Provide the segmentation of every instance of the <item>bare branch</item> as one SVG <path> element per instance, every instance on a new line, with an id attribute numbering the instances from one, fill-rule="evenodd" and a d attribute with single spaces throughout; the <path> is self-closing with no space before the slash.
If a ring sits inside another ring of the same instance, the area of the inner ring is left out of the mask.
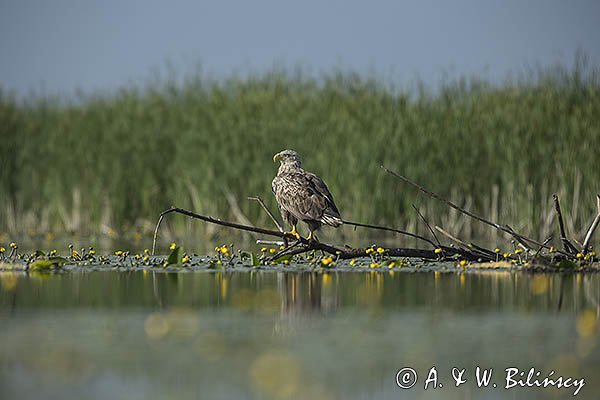
<path id="1" fill-rule="evenodd" d="M 534 260 L 537 257 L 543 248 L 543 247 L 540 246 L 536 252 L 533 256 Z M 549 243 L 552 239 L 552 235 L 551 235 L 542 243 L 545 244 Z"/>
<path id="2" fill-rule="evenodd" d="M 442 245 L 441 244 L 432 228 L 431 227 L 429 223 L 418 209 L 413 203 L 412 206 L 423 221 L 426 225 L 429 230 L 433 236 L 438 246 Z"/>
<path id="3" fill-rule="evenodd" d="M 181 214 L 207 222 L 240 230 L 278 237 L 285 238 L 285 234 L 283 232 L 254 227 L 231 222 L 197 214 L 187 210 L 175 207 L 171 207 L 161 213 L 155 229 L 152 249 L 152 253 L 154 256 L 157 236 L 159 227 L 163 219 L 167 214 L 175 212 Z"/>
<path id="4" fill-rule="evenodd" d="M 560 205 L 559 200 L 557 194 L 553 194 L 553 199 L 558 221 L 561 240 L 563 244 L 563 247 L 565 251 L 571 254 L 576 254 L 577 250 L 574 246 L 568 239 L 565 232 L 563 219 Z"/>
<path id="5" fill-rule="evenodd" d="M 584 254 L 587 253 L 590 242 L 594 232 L 597 228 L 600 223 L 600 194 L 597 194 L 597 205 L 598 213 L 592 223 L 587 232 L 584 240 L 582 246 L 582 251 Z"/>
<path id="6" fill-rule="evenodd" d="M 525 241 L 541 247 L 549 248 L 549 245 L 545 245 L 535 240 L 519 234 L 509 227 L 505 225 L 498 224 L 476 215 L 464 209 L 450 201 L 435 193 L 430 191 L 422 186 L 399 174 L 383 166 L 380 167 L 386 171 L 386 172 L 403 181 L 415 187 L 427 195 L 445 203 L 449 206 L 470 217 L 509 234 L 519 241 Z M 569 254 L 561 251 L 557 251 L 562 254 L 568 256 Z"/>
<path id="7" fill-rule="evenodd" d="M 284 232 L 284 229 L 277 219 L 275 217 L 272 212 L 271 212 L 263 201 L 259 196 L 254 196 L 256 197 L 248 197 L 249 200 L 253 200 L 258 202 L 274 223 L 280 232 Z"/>
<path id="8" fill-rule="evenodd" d="M 177 213 L 207 222 L 244 231 L 282 238 L 287 238 L 290 234 L 283 232 L 239 224 L 197 214 L 187 210 L 175 207 L 172 207 L 162 212 L 159 217 L 155 230 L 152 249 L 152 254 L 155 255 L 156 242 L 158 231 L 161 223 L 166 215 L 172 213 Z M 294 246 L 301 246 L 303 247 L 286 254 L 297 254 L 315 250 L 319 250 L 336 256 L 342 259 L 348 259 L 358 257 L 369 257 L 368 248 L 362 248 L 340 247 L 300 237 L 299 239 L 294 238 L 295 242 Z M 385 250 L 385 255 L 395 257 L 412 257 L 428 259 L 438 259 L 439 257 L 434 250 L 417 249 L 407 248 L 390 248 Z M 478 257 L 463 250 L 442 246 L 443 253 L 447 259 L 454 255 L 459 255 L 463 258 L 469 260 L 476 260 Z M 378 229 L 388 230 L 403 233 L 403 231 L 371 225 L 354 223 L 358 226 L 363 226 Z M 429 239 L 421 238 L 429 242 L 435 246 Z M 414 235 L 407 232 L 405 233 L 409 235 Z M 420 238 L 417 234 L 413 236 Z"/>
<path id="9" fill-rule="evenodd" d="M 388 227 L 369 224 L 365 224 L 356 222 L 343 220 L 343 224 L 359 227 L 363 227 L 378 230 L 393 232 L 419 239 L 428 243 L 434 247 L 438 246 L 434 242 L 422 236 L 412 233 L 398 229 Z"/>
<path id="10" fill-rule="evenodd" d="M 472 244 L 473 243 L 468 244 L 455 237 L 440 227 L 435 225 L 435 229 L 437 230 L 452 241 L 456 243 L 462 247 L 465 251 L 471 254 L 476 257 L 483 258 L 490 260 L 495 260 L 496 254 L 493 252 L 476 245 Z"/>

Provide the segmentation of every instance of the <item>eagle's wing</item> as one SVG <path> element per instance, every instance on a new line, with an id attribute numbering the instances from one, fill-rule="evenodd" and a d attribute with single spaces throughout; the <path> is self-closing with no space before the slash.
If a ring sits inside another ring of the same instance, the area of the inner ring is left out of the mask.
<path id="1" fill-rule="evenodd" d="M 340 217 L 339 211 L 334 201 L 333 197 L 324 181 L 320 177 L 313 173 L 306 172 L 306 176 L 311 185 L 316 192 L 326 199 L 327 207 L 324 211 L 332 215 L 333 216 Z"/>

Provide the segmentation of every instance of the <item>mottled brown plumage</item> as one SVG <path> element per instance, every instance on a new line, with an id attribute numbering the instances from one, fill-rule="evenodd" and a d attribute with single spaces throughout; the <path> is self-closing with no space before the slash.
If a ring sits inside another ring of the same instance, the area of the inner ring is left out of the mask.
<path id="1" fill-rule="evenodd" d="M 273 160 L 281 162 L 278 172 L 272 183 L 272 189 L 275 195 L 283 219 L 292 226 L 292 234 L 296 235 L 296 225 L 298 221 L 304 221 L 308 225 L 310 232 L 309 239 L 313 238 L 314 232 L 324 224 L 334 227 L 340 226 L 343 222 L 332 195 L 323 180 L 316 175 L 302 169 L 300 156 L 294 150 L 284 150 L 274 156 Z"/>

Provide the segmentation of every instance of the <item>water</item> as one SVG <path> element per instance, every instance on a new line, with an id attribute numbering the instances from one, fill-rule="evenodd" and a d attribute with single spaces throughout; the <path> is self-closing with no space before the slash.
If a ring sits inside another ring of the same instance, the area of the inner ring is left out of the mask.
<path id="1" fill-rule="evenodd" d="M 543 379 L 553 369 L 556 376 L 584 378 L 586 382 L 576 398 L 598 398 L 600 369 L 599 323 L 600 275 L 531 274 L 503 271 L 468 273 L 336 272 L 197 272 L 181 273 L 96 271 L 49 274 L 0 273 L 0 398 L 37 399 L 387 399 L 514 399 L 571 398 L 576 388 L 504 388 L 506 368 L 514 367 L 526 372 L 533 366 Z M 403 367 L 412 367 L 418 374 L 418 383 L 411 389 L 403 390 L 396 385 L 396 373 Z M 475 381 L 475 367 L 494 369 L 488 388 L 478 388 Z M 434 365 L 443 387 L 424 389 L 424 381 Z M 455 388 L 451 373 L 453 367 L 464 368 L 467 382 Z"/>

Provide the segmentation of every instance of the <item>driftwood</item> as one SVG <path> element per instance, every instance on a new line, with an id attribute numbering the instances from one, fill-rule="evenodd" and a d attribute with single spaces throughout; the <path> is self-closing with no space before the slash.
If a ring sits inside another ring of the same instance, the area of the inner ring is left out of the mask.
<path id="1" fill-rule="evenodd" d="M 370 247 L 362 248 L 353 248 L 346 246 L 337 246 L 324 243 L 317 241 L 310 241 L 302 237 L 298 239 L 288 233 L 226 221 L 220 219 L 202 215 L 181 208 L 173 207 L 164 211 L 160 214 L 158 222 L 155 229 L 152 250 L 152 254 L 155 254 L 157 236 L 159 228 L 165 216 L 171 213 L 176 213 L 218 225 L 236 229 L 289 240 L 294 243 L 272 258 L 276 258 L 290 254 L 284 251 L 288 249 L 292 246 L 300 246 L 298 254 L 316 250 L 331 254 L 343 259 L 347 259 L 368 256 Z M 398 257 L 439 258 L 434 250 L 403 248 L 387 248 L 384 253 L 389 256 Z M 442 246 L 441 248 L 443 253 L 461 255 L 473 260 L 463 251 L 450 247 Z M 364 226 L 392 231 L 403 232 L 392 228 L 380 227 L 375 225 L 361 224 L 356 226 Z"/>
<path id="2" fill-rule="evenodd" d="M 553 194 L 553 199 L 558 221 L 561 240 L 563 244 L 563 247 L 565 251 L 571 254 L 576 254 L 577 250 L 573 244 L 568 239 L 565 232 L 563 219 L 561 210 L 558 196 L 555 194 Z"/>
<path id="3" fill-rule="evenodd" d="M 588 252 L 589 248 L 590 241 L 595 231 L 600 223 L 600 194 L 597 194 L 597 214 L 591 225 L 587 232 L 582 245 L 582 250 L 584 254 Z"/>
<path id="4" fill-rule="evenodd" d="M 541 242 L 518 233 L 508 225 L 490 221 L 463 208 L 401 175 L 382 166 L 387 173 L 411 185 L 427 195 L 444 203 L 465 215 L 510 235 L 514 238 L 513 244 L 518 243 L 522 250 L 515 250 L 515 254 L 507 253 L 500 255 L 498 249 L 493 251 L 472 243 L 468 243 L 454 236 L 439 226 L 432 227 L 416 206 L 412 206 L 426 225 L 436 242 L 420 235 L 391 227 L 348 221 L 342 221 L 347 225 L 396 233 L 418 239 L 430 245 L 432 249 L 389 247 L 391 248 L 378 248 L 377 254 L 390 257 L 406 257 L 437 260 L 498 261 L 500 256 L 508 260 L 522 261 L 519 254 L 524 249 L 527 256 L 537 257 L 541 255 L 552 254 L 552 260 L 560 260 L 564 259 L 577 260 L 584 258 L 591 250 L 590 241 L 600 222 L 600 195 L 597 196 L 598 212 L 588 230 L 579 250 L 567 237 L 564 227 L 558 196 L 554 195 L 554 202 L 563 250 L 559 250 L 550 245 L 551 237 Z M 249 225 L 231 222 L 199 214 L 177 207 L 171 207 L 160 214 L 155 230 L 151 254 L 155 254 L 157 235 L 161 224 L 165 216 L 171 213 L 176 213 L 217 225 L 262 235 L 281 239 L 285 245 L 281 250 L 265 261 L 271 261 L 287 256 L 292 256 L 313 251 L 322 251 L 342 260 L 363 257 L 371 257 L 375 251 L 374 247 L 355 248 L 324 243 L 316 240 L 309 240 L 303 237 L 297 238 L 284 230 L 278 220 L 259 197 L 249 197 L 250 200 L 257 201 L 275 225 L 277 230 L 256 227 Z M 435 233 L 436 230 L 455 244 L 450 246 L 442 245 Z M 270 241 L 258 240 L 258 242 L 281 243 Z"/>

